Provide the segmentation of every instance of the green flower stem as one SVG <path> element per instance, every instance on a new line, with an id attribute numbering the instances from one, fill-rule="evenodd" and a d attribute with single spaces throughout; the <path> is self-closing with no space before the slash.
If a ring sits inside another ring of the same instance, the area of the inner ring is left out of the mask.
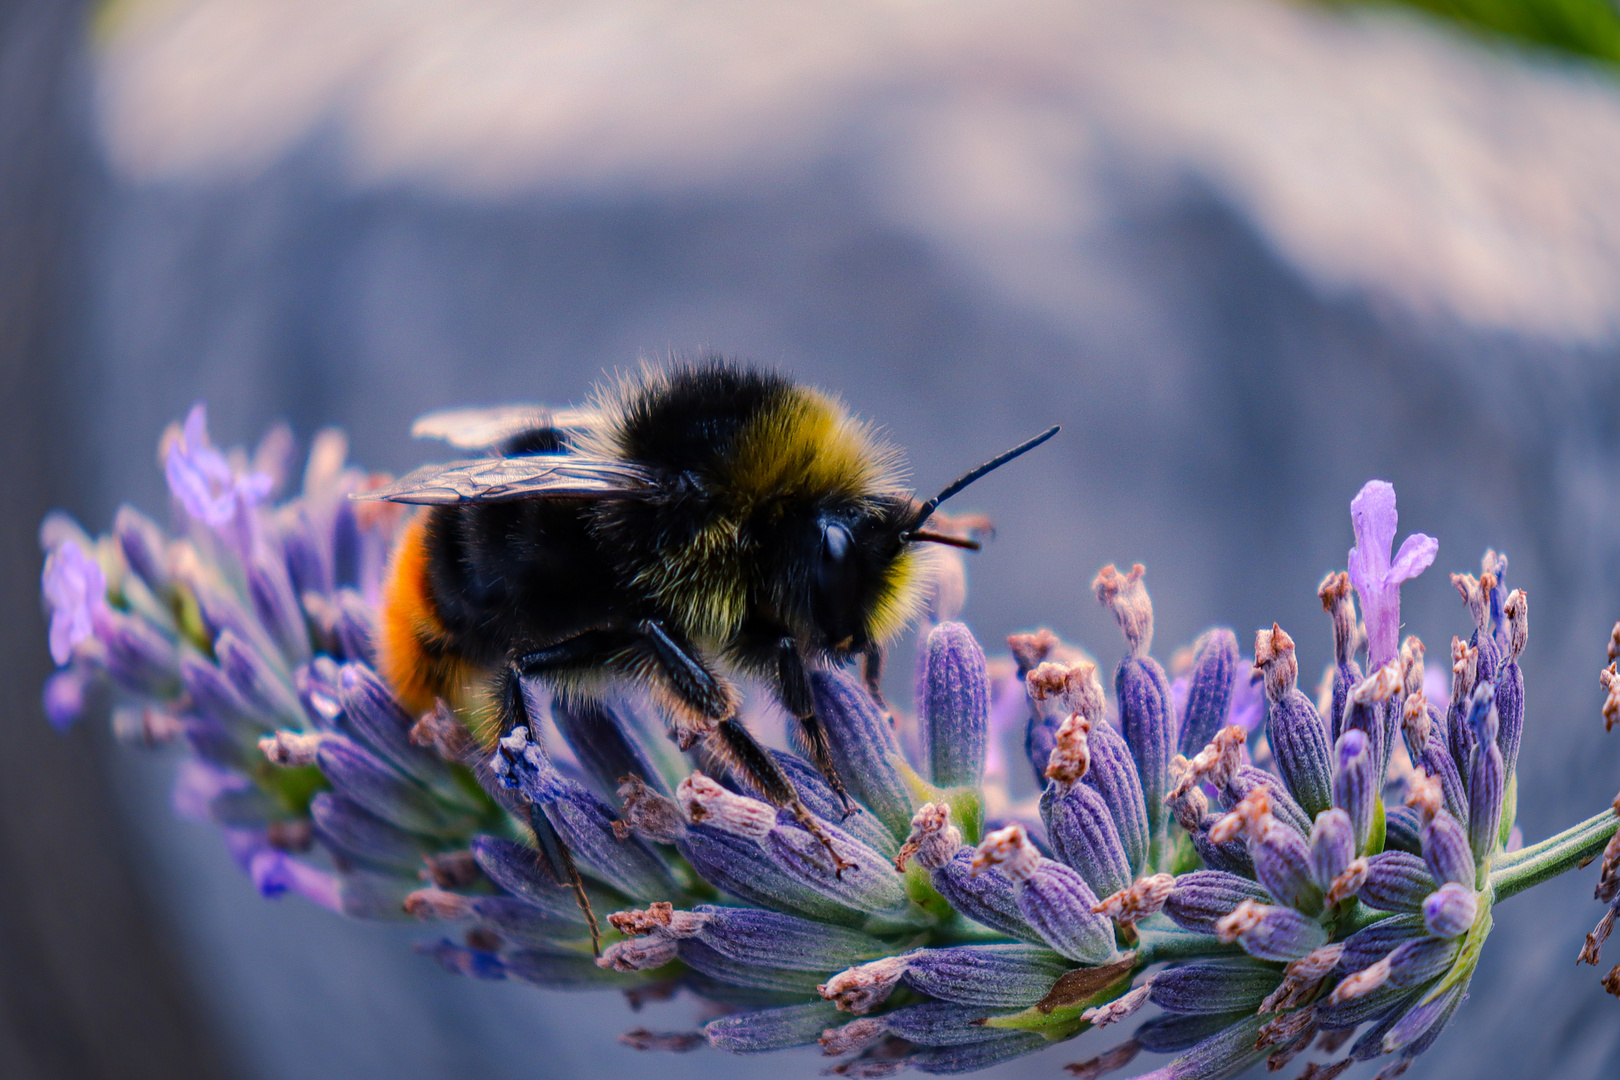
<path id="1" fill-rule="evenodd" d="M 1620 818 L 1612 808 L 1605 810 L 1559 834 L 1521 851 L 1498 857 L 1492 863 L 1490 884 L 1497 900 L 1502 900 L 1575 868 L 1597 856 L 1620 826 Z"/>

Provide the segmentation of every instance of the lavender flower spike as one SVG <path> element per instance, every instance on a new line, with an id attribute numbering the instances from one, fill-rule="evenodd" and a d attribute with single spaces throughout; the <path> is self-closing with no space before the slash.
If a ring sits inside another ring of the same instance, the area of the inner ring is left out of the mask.
<path id="1" fill-rule="evenodd" d="M 1359 596 L 1367 632 L 1369 669 L 1375 669 L 1397 656 L 1400 624 L 1399 586 L 1431 566 L 1437 554 L 1438 540 L 1418 532 L 1409 536 L 1391 561 L 1390 554 L 1397 528 L 1396 496 L 1393 486 L 1384 481 L 1368 481 L 1350 505 L 1356 545 L 1348 555 L 1349 574 Z"/>

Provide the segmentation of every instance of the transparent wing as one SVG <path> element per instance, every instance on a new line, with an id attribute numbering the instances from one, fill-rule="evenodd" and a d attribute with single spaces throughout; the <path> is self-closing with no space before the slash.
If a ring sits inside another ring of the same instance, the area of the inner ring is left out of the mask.
<path id="1" fill-rule="evenodd" d="M 555 409 L 535 404 L 515 403 L 485 408 L 459 408 L 436 411 L 423 415 L 414 422 L 411 429 L 413 437 L 441 440 L 458 449 L 481 450 L 497 447 L 517 436 L 539 431 L 554 430 L 565 434 L 583 432 L 599 426 L 603 421 L 602 414 L 595 410 L 569 407 Z"/>
<path id="2" fill-rule="evenodd" d="M 353 496 L 365 500 L 380 500 L 423 505 L 442 505 L 534 498 L 604 499 L 646 497 L 655 491 L 651 475 L 645 470 L 630 464 L 569 454 L 538 454 L 513 457 L 496 457 L 425 465 L 385 486 Z"/>

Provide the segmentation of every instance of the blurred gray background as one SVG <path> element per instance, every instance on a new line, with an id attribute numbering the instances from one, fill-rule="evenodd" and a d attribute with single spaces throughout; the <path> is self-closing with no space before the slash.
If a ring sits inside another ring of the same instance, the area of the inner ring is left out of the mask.
<path id="1" fill-rule="evenodd" d="M 220 443 L 247 442 L 280 416 L 302 435 L 341 423 L 361 463 L 400 471 L 434 452 L 405 437 L 412 416 L 442 404 L 577 400 L 603 372 L 706 347 L 780 367 L 839 392 L 908 449 L 918 487 L 928 490 L 1023 436 L 1061 422 L 1062 437 L 962 500 L 996 519 L 998 539 L 972 562 L 968 619 L 986 642 L 1043 623 L 1110 657 L 1118 636 L 1086 587 L 1105 561 L 1147 564 L 1162 657 L 1211 623 L 1289 628 L 1311 685 L 1331 643 L 1313 588 L 1351 545 L 1347 502 L 1371 476 L 1397 485 L 1402 529 L 1439 537 L 1438 565 L 1403 591 L 1406 625 L 1439 654 L 1469 620 L 1445 577 L 1498 546 L 1533 601 L 1519 821 L 1532 841 L 1599 810 L 1620 786 L 1620 736 L 1603 737 L 1597 675 L 1620 598 L 1620 85 L 1610 69 L 1485 41 L 1395 10 L 1333 11 L 1262 0 L 549 4 L 371 0 L 123 0 L 98 7 L 17 0 L 0 12 L 0 288 L 7 695 L 0 749 L 0 1072 L 9 1077 L 350 1078 L 817 1075 L 820 1058 L 643 1057 L 613 1042 L 619 1030 L 690 1026 L 684 1002 L 633 1012 L 615 995 L 565 995 L 449 977 L 409 948 L 433 930 L 349 924 L 299 901 L 264 902 L 237 873 L 213 831 L 169 813 L 169 760 L 112 745 L 99 719 L 57 737 L 37 706 L 47 660 L 32 531 L 53 504 L 101 530 L 121 500 L 162 512 L 157 433 L 202 397 Z M 1466 1008 L 1410 1076 L 1611 1078 L 1620 1072 L 1620 1007 L 1573 958 L 1598 913 L 1589 870 L 1503 904 Z M 992 1074 L 1043 1078 L 1118 1041 L 1094 1034 Z"/>

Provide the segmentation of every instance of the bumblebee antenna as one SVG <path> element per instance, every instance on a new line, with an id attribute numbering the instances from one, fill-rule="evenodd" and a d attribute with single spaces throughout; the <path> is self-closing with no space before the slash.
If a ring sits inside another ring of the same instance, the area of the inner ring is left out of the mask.
<path id="1" fill-rule="evenodd" d="M 1059 432 L 1060 426 L 1053 427 L 980 465 L 948 485 L 939 493 L 920 507 L 916 518 L 905 536 L 909 540 L 927 540 L 933 542 L 943 542 L 938 534 L 919 532 L 920 527 L 930 518 L 940 504 L 979 479 L 1047 441 Z"/>
<path id="2" fill-rule="evenodd" d="M 912 530 L 908 535 L 911 541 L 937 543 L 973 551 L 981 551 L 981 545 L 978 541 L 971 539 L 966 539 L 926 530 Z"/>

